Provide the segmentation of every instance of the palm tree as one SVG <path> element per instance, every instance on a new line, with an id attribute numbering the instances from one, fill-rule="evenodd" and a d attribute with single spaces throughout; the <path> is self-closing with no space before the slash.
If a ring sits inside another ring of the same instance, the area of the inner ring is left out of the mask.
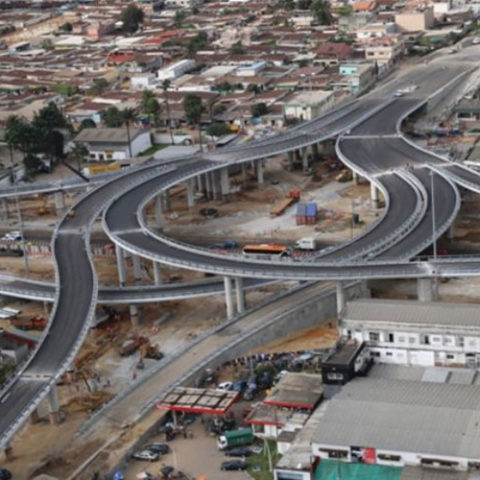
<path id="1" fill-rule="evenodd" d="M 88 150 L 84 144 L 80 143 L 75 143 L 74 147 L 71 151 L 72 156 L 77 160 L 77 168 L 79 172 L 81 169 L 81 164 L 84 159 L 88 154 Z"/>
<path id="2" fill-rule="evenodd" d="M 166 104 L 167 118 L 167 123 L 171 140 L 171 144 L 174 145 L 174 140 L 172 131 L 171 127 L 170 114 L 170 109 L 169 104 L 168 97 L 167 93 L 171 83 L 169 79 L 165 79 L 162 83 L 162 87 L 164 94 L 164 99 Z"/>
<path id="3" fill-rule="evenodd" d="M 134 120 L 136 116 L 135 114 L 135 110 L 131 108 L 127 108 L 122 111 L 122 115 L 124 122 L 126 126 L 129 152 L 129 157 L 132 158 L 131 142 L 130 137 L 130 122 Z"/>

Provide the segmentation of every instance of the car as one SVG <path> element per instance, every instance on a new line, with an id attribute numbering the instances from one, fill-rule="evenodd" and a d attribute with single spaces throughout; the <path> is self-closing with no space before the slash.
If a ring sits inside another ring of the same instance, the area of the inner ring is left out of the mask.
<path id="1" fill-rule="evenodd" d="M 139 452 L 138 452 L 133 455 L 134 460 L 147 461 L 156 461 L 159 459 L 160 455 L 159 453 L 148 450 L 143 450 Z"/>
<path id="2" fill-rule="evenodd" d="M 145 449 L 146 450 L 163 455 L 169 453 L 170 449 L 168 445 L 164 443 L 153 443 L 151 444 L 146 446 Z"/>
<path id="3" fill-rule="evenodd" d="M 6 234 L 2 237 L 3 240 L 12 241 L 17 241 L 22 239 L 22 235 L 20 231 L 13 231 Z"/>
<path id="4" fill-rule="evenodd" d="M 232 390 L 233 386 L 233 383 L 229 381 L 225 381 L 227 382 L 223 382 L 217 385 L 217 389 L 221 390 L 225 390 L 227 391 Z"/>
<path id="5" fill-rule="evenodd" d="M 247 457 L 253 454 L 253 453 L 250 448 L 246 447 L 233 447 L 235 448 L 228 449 L 224 451 L 225 455 L 229 457 Z"/>
<path id="6" fill-rule="evenodd" d="M 480 44 L 480 37 L 475 37 L 474 39 L 473 37 L 472 44 L 476 45 L 479 44 Z"/>
<path id="7" fill-rule="evenodd" d="M 247 385 L 247 381 L 245 380 L 239 380 L 235 382 L 234 382 L 232 390 L 239 392 L 243 391 L 246 387 Z"/>
<path id="8" fill-rule="evenodd" d="M 0 468 L 0 480 L 8 480 L 12 479 L 12 475 L 10 471 L 6 469 L 2 468 Z"/>
<path id="9" fill-rule="evenodd" d="M 145 472 L 141 472 L 136 475 L 136 478 L 140 480 L 155 480 L 156 478 L 154 475 L 147 471 L 143 471 Z"/>
<path id="10" fill-rule="evenodd" d="M 396 97 L 403 97 L 404 93 L 400 91 L 396 91 L 393 96 Z"/>
<path id="11" fill-rule="evenodd" d="M 450 54 L 455 54 L 459 51 L 455 48 L 452 48 L 448 50 L 447 53 Z"/>
<path id="12" fill-rule="evenodd" d="M 226 461 L 221 464 L 221 470 L 229 471 L 242 470 L 246 470 L 247 468 L 247 463 L 241 460 L 234 460 L 230 461 Z"/>

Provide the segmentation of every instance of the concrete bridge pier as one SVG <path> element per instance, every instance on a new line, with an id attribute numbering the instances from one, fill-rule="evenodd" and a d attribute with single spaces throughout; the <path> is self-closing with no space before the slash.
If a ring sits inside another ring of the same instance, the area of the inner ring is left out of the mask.
<path id="1" fill-rule="evenodd" d="M 244 185 L 247 183 L 248 179 L 248 168 L 246 163 L 244 161 L 241 165 L 241 167 L 242 181 Z"/>
<path id="2" fill-rule="evenodd" d="M 346 296 L 345 287 L 342 281 L 337 281 L 336 284 L 336 297 L 337 315 L 339 318 L 343 309 L 345 308 L 346 304 Z"/>
<path id="3" fill-rule="evenodd" d="M 161 196 L 163 205 L 163 211 L 169 211 L 171 208 L 171 203 L 170 199 L 169 192 L 167 189 L 166 191 L 162 192 Z"/>
<path id="4" fill-rule="evenodd" d="M 213 183 L 214 198 L 217 202 L 222 200 L 222 190 L 221 185 L 220 176 L 218 171 L 214 171 L 210 173 L 212 173 Z"/>
<path id="5" fill-rule="evenodd" d="M 141 258 L 137 255 L 132 254 L 132 259 L 133 271 L 135 282 L 139 282 L 142 278 L 141 265 Z"/>
<path id="6" fill-rule="evenodd" d="M 57 215 L 61 215 L 64 211 L 65 209 L 65 204 L 64 193 L 61 191 L 56 191 L 54 194 L 54 200 L 55 210 Z"/>
<path id="7" fill-rule="evenodd" d="M 130 319 L 132 327 L 137 328 L 139 324 L 139 310 L 137 305 L 133 304 L 131 304 L 130 306 L 129 304 L 129 309 Z"/>
<path id="8" fill-rule="evenodd" d="M 264 184 L 264 164 L 263 160 L 261 160 L 257 162 L 257 174 L 258 184 L 260 185 Z"/>
<path id="9" fill-rule="evenodd" d="M 187 181 L 187 201 L 188 209 L 191 210 L 194 208 L 195 204 L 195 179 L 193 178 L 188 180 Z"/>
<path id="10" fill-rule="evenodd" d="M 126 285 L 126 267 L 124 255 L 123 250 L 117 243 L 115 247 L 117 266 L 119 281 L 120 286 L 123 287 Z"/>
<path id="11" fill-rule="evenodd" d="M 32 413 L 29 418 L 29 421 L 31 425 L 35 425 L 35 424 L 39 423 L 40 419 L 38 411 L 38 409 L 35 409 Z"/>
<path id="12" fill-rule="evenodd" d="M 313 161 L 315 161 L 319 159 L 319 150 L 318 145 L 319 144 L 315 143 L 311 145 L 312 157 Z"/>
<path id="13" fill-rule="evenodd" d="M 228 276 L 225 276 L 224 279 L 225 297 L 227 316 L 227 320 L 231 320 L 234 316 L 234 304 L 233 295 L 232 282 L 232 278 Z"/>
<path id="14" fill-rule="evenodd" d="M 354 183 L 358 185 L 359 183 L 359 176 L 356 172 L 352 170 L 352 179 L 354 182 Z"/>
<path id="15" fill-rule="evenodd" d="M 163 283 L 161 275 L 160 267 L 160 263 L 155 261 L 153 261 L 153 271 L 154 281 L 155 285 L 160 285 Z"/>
<path id="16" fill-rule="evenodd" d="M 198 193 L 204 194 L 203 177 L 201 174 L 196 177 L 196 188 Z"/>
<path id="17" fill-rule="evenodd" d="M 432 302 L 438 300 L 438 284 L 436 278 L 417 278 L 417 292 L 418 300 L 422 302 Z"/>
<path id="18" fill-rule="evenodd" d="M 213 197 L 212 193 L 212 189 L 210 172 L 206 172 L 204 176 L 205 184 L 205 197 L 206 199 L 210 199 Z"/>
<path id="19" fill-rule="evenodd" d="M 2 201 L 2 216 L 3 220 L 8 220 L 9 214 L 9 207 L 8 200 L 5 198 L 3 198 Z"/>
<path id="20" fill-rule="evenodd" d="M 302 167 L 303 172 L 305 173 L 309 167 L 308 150 L 308 148 L 306 147 L 302 147 L 301 151 Z"/>
<path id="21" fill-rule="evenodd" d="M 372 182 L 370 182 L 370 194 L 372 206 L 374 208 L 378 208 L 379 206 L 379 193 L 378 189 L 374 183 Z"/>
<path id="22" fill-rule="evenodd" d="M 294 168 L 294 151 L 288 151 L 287 154 L 287 158 L 289 170 L 293 170 Z"/>
<path id="23" fill-rule="evenodd" d="M 220 174 L 220 182 L 222 198 L 224 200 L 229 197 L 230 193 L 230 180 L 229 176 L 228 167 L 226 167 L 221 169 Z"/>
<path id="24" fill-rule="evenodd" d="M 162 206 L 162 200 L 160 195 L 156 197 L 154 207 L 155 223 L 157 228 L 162 228 L 164 224 L 164 218 Z"/>
<path id="25" fill-rule="evenodd" d="M 48 407 L 50 422 L 53 424 L 58 424 L 60 421 L 60 411 L 58 393 L 58 389 L 56 385 L 50 389 L 47 397 L 48 401 Z"/>
<path id="26" fill-rule="evenodd" d="M 241 277 L 236 277 L 235 280 L 236 297 L 237 307 L 237 312 L 241 314 L 245 311 L 245 298 L 244 283 L 244 279 Z"/>

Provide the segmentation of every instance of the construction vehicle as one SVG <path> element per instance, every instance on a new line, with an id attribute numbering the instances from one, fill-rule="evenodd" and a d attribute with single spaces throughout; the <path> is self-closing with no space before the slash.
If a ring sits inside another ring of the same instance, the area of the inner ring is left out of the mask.
<path id="1" fill-rule="evenodd" d="M 335 178 L 335 180 L 342 183 L 350 181 L 353 179 L 353 176 L 351 171 L 347 169 L 343 169 Z"/>
<path id="2" fill-rule="evenodd" d="M 141 336 L 133 336 L 117 346 L 117 350 L 120 356 L 128 356 L 136 352 L 143 344 L 148 343 L 148 338 Z"/>
<path id="3" fill-rule="evenodd" d="M 301 195 L 299 189 L 291 189 L 288 193 L 284 200 L 277 204 L 273 206 L 272 210 L 270 212 L 270 216 L 279 216 L 283 214 L 287 208 L 299 200 Z"/>
<path id="4" fill-rule="evenodd" d="M 40 316 L 36 316 L 28 319 L 24 318 L 16 318 L 11 320 L 12 325 L 16 328 L 22 330 L 42 330 L 46 327 L 47 323 L 47 319 Z"/>
<path id="5" fill-rule="evenodd" d="M 41 216 L 50 214 L 51 212 L 51 210 L 49 206 L 48 205 L 48 200 L 46 196 L 44 195 L 41 196 L 42 200 L 42 206 L 37 209 L 37 214 Z"/>

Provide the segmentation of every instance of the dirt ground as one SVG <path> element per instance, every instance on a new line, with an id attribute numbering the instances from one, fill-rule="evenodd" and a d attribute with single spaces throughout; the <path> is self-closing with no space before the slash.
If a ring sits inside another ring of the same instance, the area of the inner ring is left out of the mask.
<path id="1" fill-rule="evenodd" d="M 240 242 L 253 241 L 277 241 L 290 244 L 302 237 L 315 237 L 320 245 L 329 245 L 341 242 L 359 234 L 365 228 L 377 219 L 381 211 L 372 207 L 369 195 L 370 190 L 367 184 L 357 185 L 352 182 L 342 183 L 330 180 L 339 172 L 325 173 L 319 182 L 299 171 L 289 172 L 283 168 L 279 158 L 268 162 L 265 168 L 265 185 L 258 187 L 254 178 L 240 191 L 231 194 L 228 201 L 199 201 L 192 212 L 187 209 L 185 194 L 181 193 L 171 199 L 171 211 L 165 215 L 166 219 L 165 233 L 180 239 L 188 238 L 190 242 L 202 244 L 234 239 Z M 277 217 L 270 217 L 270 209 L 284 198 L 291 188 L 299 188 L 301 192 L 301 202 L 316 202 L 319 209 L 319 221 L 314 225 L 297 226 L 295 216 L 297 207 L 295 203 L 286 210 L 284 214 Z M 202 208 L 216 208 L 219 213 L 218 218 L 206 220 L 199 213 Z M 352 229 L 352 212 L 359 214 L 361 223 Z M 232 184 L 241 182 L 239 178 L 232 178 Z"/>

